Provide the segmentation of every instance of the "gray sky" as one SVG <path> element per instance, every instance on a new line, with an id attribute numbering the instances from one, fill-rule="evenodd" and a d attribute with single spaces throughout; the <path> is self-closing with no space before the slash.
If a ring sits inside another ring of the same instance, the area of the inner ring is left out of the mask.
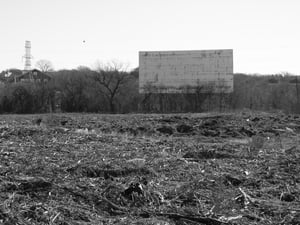
<path id="1" fill-rule="evenodd" d="M 112 60 L 117 60 L 129 65 L 130 69 L 138 66 L 138 51 L 179 50 L 234 49 L 234 72 L 253 73 L 273 73 L 288 72 L 300 74 L 300 63 L 299 59 L 300 45 L 300 0 L 294 0 L 133 0 L 0 0 L 0 25 L 1 31 L 0 38 L 0 71 L 10 68 L 18 68 L 23 69 L 24 65 L 22 58 L 25 52 L 25 40 L 30 40 L 32 45 L 33 65 L 40 59 L 50 60 L 54 65 L 56 69 L 71 69 L 82 65 L 93 67 L 97 61 L 105 62 Z"/>

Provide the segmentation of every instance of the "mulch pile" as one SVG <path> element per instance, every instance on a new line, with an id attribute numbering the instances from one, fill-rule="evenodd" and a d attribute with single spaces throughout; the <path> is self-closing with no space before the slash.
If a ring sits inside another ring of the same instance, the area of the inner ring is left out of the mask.
<path id="1" fill-rule="evenodd" d="M 204 224 L 211 225 L 234 224 L 300 224 L 300 117 L 296 115 L 287 115 L 278 113 L 242 112 L 240 113 L 214 114 L 125 115 L 68 114 L 38 115 L 5 115 L 0 118 L 0 224 L 57 224 L 61 225 L 86 224 Z"/>

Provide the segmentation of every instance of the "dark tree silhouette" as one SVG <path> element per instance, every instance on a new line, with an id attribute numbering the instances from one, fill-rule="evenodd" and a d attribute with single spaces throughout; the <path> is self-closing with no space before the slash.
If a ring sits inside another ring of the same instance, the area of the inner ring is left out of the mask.
<path id="1" fill-rule="evenodd" d="M 105 65 L 98 65 L 98 66 L 94 75 L 94 81 L 100 85 L 99 92 L 106 98 L 108 102 L 110 107 L 110 111 L 115 114 L 116 108 L 115 109 L 116 102 L 116 98 L 120 91 L 123 85 L 127 82 L 130 75 L 126 71 L 126 69 L 123 64 L 115 62 L 110 62 L 112 63 L 108 63 Z"/>

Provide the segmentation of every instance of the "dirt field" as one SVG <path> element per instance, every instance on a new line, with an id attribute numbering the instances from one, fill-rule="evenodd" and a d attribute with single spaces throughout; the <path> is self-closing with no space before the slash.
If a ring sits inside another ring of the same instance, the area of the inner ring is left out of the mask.
<path id="1" fill-rule="evenodd" d="M 6 115 L 0 117 L 0 199 L 0 224 L 58 224 L 62 225 L 85 224 L 158 224 L 162 225 L 181 224 L 207 224 L 211 225 L 230 224 L 300 224 L 300 117 L 296 115 L 242 112 L 233 114 L 116 115 L 76 114 L 30 115 Z"/>

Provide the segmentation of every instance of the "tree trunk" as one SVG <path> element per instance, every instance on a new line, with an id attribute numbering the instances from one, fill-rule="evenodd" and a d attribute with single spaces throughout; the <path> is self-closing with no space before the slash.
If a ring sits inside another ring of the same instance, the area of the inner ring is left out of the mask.
<path id="1" fill-rule="evenodd" d="M 113 98 L 112 98 L 109 100 L 110 108 L 111 113 L 115 113 L 115 106 L 113 102 Z"/>

